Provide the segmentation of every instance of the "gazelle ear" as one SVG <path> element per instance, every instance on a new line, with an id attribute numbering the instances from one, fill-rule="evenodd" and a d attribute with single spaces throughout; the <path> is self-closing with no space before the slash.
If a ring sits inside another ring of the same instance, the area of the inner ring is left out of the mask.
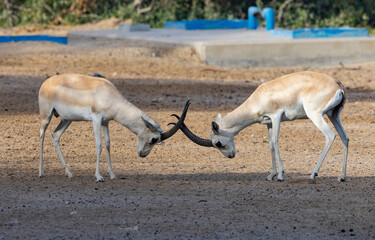
<path id="1" fill-rule="evenodd" d="M 218 135 L 216 134 L 219 134 L 219 126 L 216 122 L 212 122 L 212 132 L 213 130 L 214 134 Z"/>
<path id="2" fill-rule="evenodd" d="M 157 128 L 148 121 L 146 120 L 142 117 L 141 118 L 145 124 L 147 128 L 151 130 L 152 132 L 156 132 L 159 131 L 159 128 Z"/>
<path id="3" fill-rule="evenodd" d="M 219 123 L 221 120 L 221 114 L 219 113 L 216 120 L 214 121 L 217 123 Z"/>

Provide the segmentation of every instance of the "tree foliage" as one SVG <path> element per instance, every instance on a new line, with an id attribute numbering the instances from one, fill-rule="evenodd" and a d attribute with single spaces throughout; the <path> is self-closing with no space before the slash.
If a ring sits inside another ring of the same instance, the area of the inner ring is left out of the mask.
<path id="1" fill-rule="evenodd" d="M 277 27 L 295 28 L 308 27 L 336 27 L 345 26 L 375 28 L 375 0 L 369 0 L 271 0 L 251 0 L 247 1 L 237 0 L 115 0 L 0 0 L 0 26 L 7 27 L 30 24 L 77 24 L 105 19 L 111 17 L 117 17 L 121 19 L 132 19 L 134 23 L 148 23 L 153 27 L 162 27 L 165 21 L 178 20 L 209 19 L 246 19 L 248 6 L 257 6 L 261 9 L 265 7 L 271 7 L 275 9 Z"/>

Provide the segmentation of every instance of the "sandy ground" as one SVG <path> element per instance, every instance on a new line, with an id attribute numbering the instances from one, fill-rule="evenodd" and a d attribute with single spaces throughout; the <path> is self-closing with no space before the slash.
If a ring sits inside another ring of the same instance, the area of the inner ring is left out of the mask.
<path id="1" fill-rule="evenodd" d="M 105 154 L 102 155 L 101 171 L 106 181 L 102 183 L 95 183 L 95 147 L 92 124 L 88 122 L 74 122 L 62 138 L 62 149 L 74 177 L 70 180 L 66 177 L 50 138 L 45 140 L 45 178 L 38 179 L 39 143 L 39 120 L 37 102 L 38 89 L 44 80 L 57 72 L 62 73 L 102 74 L 112 81 L 128 99 L 159 122 L 164 130 L 172 119 L 169 114 L 180 113 L 186 100 L 192 98 L 192 104 L 185 123 L 195 132 L 204 137 L 208 137 L 210 124 L 219 112 L 225 115 L 245 100 L 259 84 L 285 74 L 309 68 L 259 69 L 214 67 L 200 63 L 194 51 L 187 49 L 172 52 L 161 49 L 129 47 L 125 48 L 115 44 L 83 47 L 66 46 L 52 43 L 6 43 L 0 45 L 0 239 L 200 239 L 232 238 L 253 239 L 366 239 L 375 237 L 375 159 L 375 100 L 375 63 L 366 63 L 348 66 L 324 67 L 309 69 L 330 74 L 347 86 L 348 100 L 342 114 L 342 122 L 350 138 L 347 181 L 343 183 L 336 181 L 341 172 L 342 145 L 337 137 L 322 166 L 316 184 L 309 184 L 307 180 L 324 145 L 324 137 L 309 120 L 282 123 L 280 135 L 280 149 L 286 173 L 284 182 L 269 182 L 265 180 L 271 168 L 271 163 L 266 126 L 255 125 L 245 129 L 235 139 L 238 156 L 229 160 L 215 149 L 202 148 L 193 144 L 180 132 L 154 148 L 147 158 L 138 158 L 136 151 L 136 138 L 129 130 L 112 121 L 110 125 L 112 163 L 118 179 L 110 180 L 106 171 Z M 48 137 L 59 122 L 54 118 L 47 132 Z"/>

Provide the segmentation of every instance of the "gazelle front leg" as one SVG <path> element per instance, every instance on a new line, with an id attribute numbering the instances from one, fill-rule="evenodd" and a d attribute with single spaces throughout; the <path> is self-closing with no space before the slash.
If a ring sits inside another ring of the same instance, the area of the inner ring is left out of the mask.
<path id="1" fill-rule="evenodd" d="M 100 175 L 100 169 L 99 171 L 100 165 L 100 156 L 102 151 L 101 132 L 102 118 L 94 115 L 93 114 L 92 119 L 95 137 L 96 147 L 97 158 L 96 165 L 95 178 L 96 176 L 96 182 L 104 182 L 104 178 Z"/>
<path id="2" fill-rule="evenodd" d="M 51 117 L 52 116 L 45 117 L 47 118 L 42 119 L 42 122 L 40 130 L 40 155 L 39 172 L 39 178 L 43 178 L 44 176 L 43 158 L 43 154 L 45 133 L 50 121 Z"/>
<path id="3" fill-rule="evenodd" d="M 279 110 L 274 114 L 271 116 L 270 116 L 272 123 L 272 142 L 275 153 L 275 156 L 278 162 L 278 167 L 279 173 L 278 171 L 278 176 L 277 180 L 280 181 L 284 181 L 283 175 L 284 171 L 284 167 L 283 167 L 280 155 L 278 143 L 278 139 L 280 126 L 280 123 L 283 112 L 283 110 Z"/>
<path id="4" fill-rule="evenodd" d="M 271 152 L 272 162 L 272 169 L 271 173 L 267 176 L 267 180 L 270 181 L 272 181 L 277 174 L 276 166 L 275 151 L 274 146 L 272 140 L 272 124 L 267 124 L 268 133 L 269 139 L 269 143 Z"/>
<path id="5" fill-rule="evenodd" d="M 106 147 L 107 162 L 108 168 L 108 172 L 110 176 L 110 179 L 114 179 L 117 178 L 117 177 L 114 172 L 112 168 L 111 162 L 110 151 L 110 138 L 109 133 L 108 122 L 104 121 L 103 122 L 102 124 L 105 141 Z"/>

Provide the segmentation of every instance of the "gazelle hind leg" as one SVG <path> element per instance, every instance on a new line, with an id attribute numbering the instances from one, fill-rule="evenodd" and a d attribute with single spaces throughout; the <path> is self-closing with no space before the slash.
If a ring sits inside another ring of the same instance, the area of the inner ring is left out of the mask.
<path id="1" fill-rule="evenodd" d="M 329 115 L 327 114 L 330 120 L 334 126 L 339 135 L 341 140 L 343 144 L 343 163 L 341 176 L 339 177 L 339 181 L 345 181 L 346 177 L 346 168 L 347 164 L 348 150 L 349 138 L 346 133 L 341 123 L 339 116 L 340 112 L 339 111 L 336 115 L 336 116 Z"/>
<path id="2" fill-rule="evenodd" d="M 317 176 L 322 163 L 326 156 L 336 136 L 335 134 L 324 119 L 322 114 L 316 114 L 318 115 L 309 116 L 309 117 L 316 126 L 323 134 L 325 137 L 326 143 L 325 141 L 325 146 L 317 163 L 313 170 L 313 171 L 310 176 L 311 181 L 312 180 Z"/>
<path id="3" fill-rule="evenodd" d="M 63 166 L 65 168 L 65 172 L 68 177 L 70 178 L 74 177 L 73 176 L 68 167 L 65 161 L 61 151 L 60 144 L 60 139 L 62 135 L 69 126 L 71 123 L 71 121 L 66 120 L 62 119 L 59 124 L 55 130 L 52 135 L 52 139 L 56 150 Z"/>
<path id="4" fill-rule="evenodd" d="M 108 122 L 103 122 L 102 124 L 105 141 L 106 147 L 107 162 L 108 172 L 110 176 L 110 179 L 114 179 L 117 178 L 112 168 L 111 162 L 110 151 L 110 140 L 109 131 Z"/>
<path id="5" fill-rule="evenodd" d="M 267 180 L 270 181 L 271 181 L 276 177 L 277 173 L 276 164 L 275 151 L 272 139 L 272 124 L 267 124 L 268 133 L 269 137 L 269 143 L 271 152 L 272 162 L 272 168 L 271 173 L 267 176 Z"/>
<path id="6" fill-rule="evenodd" d="M 43 178 L 44 176 L 43 158 L 44 141 L 46 129 L 47 129 L 51 119 L 51 116 L 46 116 L 48 117 L 43 118 L 41 122 L 40 133 L 40 155 L 39 172 L 39 178 Z"/>

